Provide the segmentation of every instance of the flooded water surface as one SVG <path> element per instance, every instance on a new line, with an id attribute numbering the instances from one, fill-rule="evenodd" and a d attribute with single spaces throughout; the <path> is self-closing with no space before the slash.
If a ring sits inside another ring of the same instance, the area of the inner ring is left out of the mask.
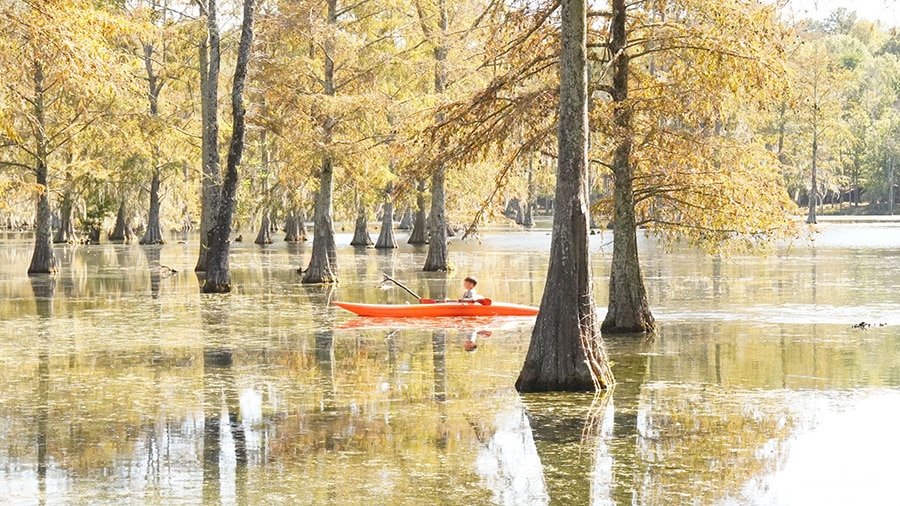
<path id="1" fill-rule="evenodd" d="M 477 275 L 479 292 L 496 300 L 539 305 L 547 266 L 550 237 L 547 230 L 491 232 L 479 243 L 452 243 L 450 276 L 421 273 L 426 250 L 405 245 L 390 252 L 340 247 L 340 284 L 334 287 L 302 286 L 296 269 L 307 264 L 312 245 L 233 244 L 233 294 L 201 295 L 195 273 L 196 237 L 158 247 L 111 244 L 56 248 L 62 270 L 54 277 L 26 277 L 32 247 L 27 236 L 9 234 L 0 239 L 0 504 L 478 504 L 717 505 L 896 504 L 896 463 L 900 445 L 900 223 L 873 224 L 825 224 L 814 240 L 783 247 L 768 255 L 716 258 L 685 248 L 665 249 L 646 239 L 641 243 L 644 272 L 659 331 L 652 339 L 612 336 L 605 338 L 618 384 L 610 395 L 518 395 L 513 387 L 528 345 L 534 318 L 484 318 L 370 322 L 330 305 L 333 300 L 404 303 L 411 298 L 399 289 L 380 286 L 383 271 L 403 281 L 425 298 L 459 297 L 465 275 Z M 598 307 L 605 310 L 611 235 L 591 236 Z M 478 349 L 467 353 L 463 345 L 474 333 Z M 861 322 L 876 324 L 864 330 L 852 327 Z"/>

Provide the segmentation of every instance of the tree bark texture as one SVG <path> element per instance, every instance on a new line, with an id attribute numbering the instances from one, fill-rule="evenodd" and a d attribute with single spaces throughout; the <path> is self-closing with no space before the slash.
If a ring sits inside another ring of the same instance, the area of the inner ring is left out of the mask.
<path id="1" fill-rule="evenodd" d="M 35 94 L 33 104 L 37 127 L 35 129 L 37 162 L 35 168 L 36 183 L 40 190 L 36 206 L 35 233 L 35 243 L 32 257 L 28 270 L 28 274 L 54 273 L 57 269 L 57 264 L 51 244 L 52 226 L 47 162 L 49 141 L 45 135 L 44 75 L 42 63 L 35 61 L 33 67 L 33 74 Z"/>
<path id="2" fill-rule="evenodd" d="M 534 154 L 529 155 L 527 174 L 527 200 L 525 205 L 524 214 L 522 222 L 522 225 L 528 228 L 533 227 L 534 224 L 532 215 L 534 196 L 533 171 L 533 166 Z"/>
<path id="3" fill-rule="evenodd" d="M 632 110 L 628 100 L 628 88 L 629 56 L 626 51 L 627 41 L 625 0 L 613 0 L 612 34 L 610 51 L 615 57 L 613 72 L 612 98 L 614 103 L 615 149 L 613 162 L 614 188 L 613 256 L 609 284 L 609 301 L 607 314 L 602 326 L 603 333 L 635 333 L 650 332 L 655 329 L 655 321 L 651 313 L 638 256 L 634 193 L 633 189 L 634 169 L 631 163 L 631 154 L 633 143 Z"/>
<path id="4" fill-rule="evenodd" d="M 201 5 L 206 5 L 207 27 L 207 38 L 199 46 L 200 56 L 202 143 L 201 215 L 200 224 L 200 247 L 195 271 L 205 271 L 208 251 L 208 238 L 215 217 L 221 185 L 221 179 L 218 140 L 218 118 L 217 111 L 220 58 L 220 39 L 217 18 L 216 0 L 201 0 Z"/>
<path id="5" fill-rule="evenodd" d="M 59 226 L 53 238 L 53 243 L 73 243 L 77 241 L 74 229 L 74 223 L 72 217 L 73 198 L 70 190 L 66 190 L 61 201 L 59 213 Z"/>
<path id="6" fill-rule="evenodd" d="M 555 391 L 588 391 L 606 389 L 615 383 L 600 332 L 593 298 L 592 277 L 588 244 L 587 143 L 586 0 L 562 0 L 561 7 L 560 107 L 556 198 L 556 208 L 553 221 L 551 253 L 547 279 L 540 307 L 524 364 L 516 383 L 519 392 Z"/>
<path id="7" fill-rule="evenodd" d="M 315 204 L 314 237 L 310 263 L 302 279 L 302 283 L 336 283 L 338 279 L 333 219 L 333 160 L 327 152 L 323 156 L 320 174 L 320 185 Z M 335 65 L 333 60 L 334 46 L 333 33 L 329 33 L 323 45 L 324 51 L 324 77 L 323 81 L 325 94 L 334 97 L 336 92 L 334 78 Z M 331 117 L 326 117 L 323 124 L 323 143 L 327 149 L 331 146 L 335 119 Z M 337 19 L 337 0 L 327 0 L 327 23 L 332 30 L 336 29 Z"/>
<path id="8" fill-rule="evenodd" d="M 145 233 L 138 243 L 142 245 L 156 245 L 165 243 L 160 225 L 160 197 L 159 193 L 160 181 L 160 158 L 158 145 L 154 145 L 152 149 L 153 153 L 153 172 L 151 181 L 150 198 L 147 226 Z M 147 73 L 149 108 L 150 116 L 154 118 L 158 117 L 158 98 L 164 82 L 153 68 L 154 54 L 154 48 L 151 44 L 147 43 L 143 45 L 145 69 Z"/>
<path id="9" fill-rule="evenodd" d="M 518 205 L 516 211 L 515 221 L 517 225 L 524 225 L 525 217 L 525 212 L 524 207 L 522 201 L 518 201 Z"/>
<path id="10" fill-rule="evenodd" d="M 422 245 L 428 243 L 427 230 L 427 214 L 425 208 L 425 180 L 419 180 L 417 184 L 417 193 L 416 198 L 417 208 L 411 232 L 407 242 L 412 245 Z"/>
<path id="11" fill-rule="evenodd" d="M 350 244 L 353 246 L 370 246 L 374 244 L 368 232 L 367 226 L 368 222 L 366 213 L 364 208 L 360 207 L 357 217 L 355 226 L 354 235 Z"/>
<path id="12" fill-rule="evenodd" d="M 333 171 L 332 162 L 330 156 L 324 156 L 320 176 L 320 188 L 317 196 L 313 235 L 313 245 L 310 263 L 302 279 L 302 283 L 333 283 L 338 281 L 336 255 L 336 248 L 333 224 Z"/>
<path id="13" fill-rule="evenodd" d="M 449 271 L 447 239 L 447 225 L 445 217 L 445 167 L 440 167 L 432 173 L 432 201 L 430 219 L 430 235 L 429 246 L 423 270 L 427 272 L 442 272 Z"/>
<path id="14" fill-rule="evenodd" d="M 108 240 L 115 241 L 130 242 L 133 238 L 133 234 L 127 218 L 126 205 L 124 198 L 120 203 L 117 214 L 115 225 L 113 231 L 108 236 Z"/>
<path id="15" fill-rule="evenodd" d="M 232 228 L 232 222 L 238 183 L 238 170 L 243 154 L 245 130 L 245 110 L 243 102 L 243 91 L 246 79 L 252 44 L 255 0 L 243 0 L 243 20 L 232 89 L 232 107 L 233 127 L 226 164 L 226 171 L 214 223 L 209 236 L 209 250 L 207 254 L 206 278 L 202 289 L 203 293 L 228 293 L 231 289 L 229 254 L 229 238 Z"/>
<path id="16" fill-rule="evenodd" d="M 381 227 L 378 239 L 376 240 L 375 249 L 394 249 L 398 248 L 393 228 L 393 210 L 392 197 L 393 187 L 389 183 L 385 189 L 385 199 Z"/>
<path id="17" fill-rule="evenodd" d="M 400 230 L 411 230 L 413 225 L 413 214 L 411 209 L 407 208 L 403 213 L 397 227 Z"/>
<path id="18" fill-rule="evenodd" d="M 285 223 L 285 242 L 303 242 L 307 241 L 307 233 L 305 227 L 305 218 L 301 212 L 292 211 L 288 213 Z"/>
<path id="19" fill-rule="evenodd" d="M 429 219 L 430 231 L 429 246 L 423 270 L 427 272 L 444 272 L 450 270 L 448 255 L 446 209 L 445 182 L 446 178 L 446 167 L 442 165 L 435 168 L 432 174 L 431 189 L 432 199 L 431 210 Z M 434 49 L 435 70 L 434 89 L 437 94 L 443 94 L 447 86 L 447 68 L 448 49 L 447 45 L 448 17 L 445 0 L 438 0 L 438 43 Z M 439 112 L 435 120 L 440 123 L 444 120 L 443 115 Z"/>
<path id="20" fill-rule="evenodd" d="M 160 178 L 160 173 L 159 168 L 155 168 L 153 174 L 151 181 L 150 196 L 150 208 L 148 214 L 148 221 L 146 231 L 138 243 L 142 245 L 156 245 L 165 243 L 161 229 L 160 218 L 160 200 L 159 196 Z"/>
<path id="21" fill-rule="evenodd" d="M 270 218 L 268 213 L 264 213 L 261 221 L 260 228 L 255 240 L 255 244 L 263 245 L 272 243 L 271 234 Z"/>

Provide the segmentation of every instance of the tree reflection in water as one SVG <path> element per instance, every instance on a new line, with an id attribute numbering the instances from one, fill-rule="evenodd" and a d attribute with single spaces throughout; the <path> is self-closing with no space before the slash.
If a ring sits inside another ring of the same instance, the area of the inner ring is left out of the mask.
<path id="1" fill-rule="evenodd" d="M 203 501 L 208 504 L 219 504 L 223 502 L 223 476 L 233 464 L 233 484 L 235 501 L 239 504 L 244 504 L 247 476 L 247 451 L 245 431 L 239 415 L 239 399 L 235 376 L 233 351 L 228 347 L 229 323 L 228 319 L 230 299 L 205 296 L 201 304 L 201 311 L 204 338 L 203 357 L 203 392 L 204 404 L 203 457 Z M 234 453 L 228 454 L 229 449 Z"/>
<path id="2" fill-rule="evenodd" d="M 36 443 L 36 466 L 38 485 L 38 498 L 41 505 L 46 503 L 48 455 L 48 429 L 49 407 L 50 369 L 50 321 L 52 317 L 55 291 L 57 281 L 55 276 L 39 275 L 29 276 L 35 299 L 36 313 L 38 317 L 37 330 L 37 339 L 39 344 L 37 374 L 38 378 L 37 391 L 37 401 L 35 421 Z"/>
<path id="3" fill-rule="evenodd" d="M 611 504 L 612 460 L 606 439 L 611 436 L 612 412 L 611 392 L 602 392 L 596 395 L 580 394 L 528 394 L 520 396 L 520 402 L 497 414 L 493 422 L 492 432 L 488 438 L 482 425 L 469 420 L 481 445 L 475 465 L 485 487 L 492 491 L 492 502 L 498 504 Z"/>

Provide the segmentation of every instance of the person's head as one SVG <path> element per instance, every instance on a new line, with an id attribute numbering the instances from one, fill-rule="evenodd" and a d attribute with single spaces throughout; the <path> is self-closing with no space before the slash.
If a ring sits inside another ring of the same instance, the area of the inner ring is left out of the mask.
<path id="1" fill-rule="evenodd" d="M 466 277 L 464 280 L 464 285 L 466 289 L 470 289 L 474 288 L 477 284 L 477 280 L 475 278 L 471 277 Z"/>

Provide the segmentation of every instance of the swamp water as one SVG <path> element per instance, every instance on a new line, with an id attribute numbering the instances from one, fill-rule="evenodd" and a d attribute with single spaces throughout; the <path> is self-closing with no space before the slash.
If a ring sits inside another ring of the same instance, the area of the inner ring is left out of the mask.
<path id="1" fill-rule="evenodd" d="M 339 248 L 341 283 L 335 287 L 304 287 L 294 269 L 307 264 L 311 245 L 232 244 L 233 294 L 202 296 L 194 273 L 196 238 L 160 247 L 110 245 L 55 248 L 62 267 L 57 277 L 25 277 L 32 245 L 23 235 L 3 235 L 0 251 L 0 504 L 685 504 L 714 505 L 897 504 L 900 433 L 900 224 L 824 224 L 814 243 L 794 245 L 767 256 L 736 256 L 718 260 L 690 250 L 666 251 L 645 240 L 641 244 L 645 277 L 660 332 L 650 341 L 608 336 L 607 345 L 618 384 L 611 395 L 519 395 L 512 389 L 527 347 L 534 318 L 455 319 L 369 325 L 328 304 L 332 300 L 403 303 L 409 299 L 401 290 L 378 288 L 385 271 L 426 297 L 458 296 L 466 274 L 478 276 L 480 293 L 497 300 L 539 305 L 548 259 L 548 231 L 490 233 L 481 244 L 453 242 L 450 258 L 456 269 L 449 277 L 419 272 L 426 251 L 408 246 L 388 252 Z M 611 235 L 591 236 L 598 307 L 605 310 Z M 489 330 L 474 354 L 465 352 L 462 344 L 476 330 Z M 862 321 L 889 325 L 861 331 L 851 326 Z M 170 277 L 158 264 L 179 270 Z"/>

